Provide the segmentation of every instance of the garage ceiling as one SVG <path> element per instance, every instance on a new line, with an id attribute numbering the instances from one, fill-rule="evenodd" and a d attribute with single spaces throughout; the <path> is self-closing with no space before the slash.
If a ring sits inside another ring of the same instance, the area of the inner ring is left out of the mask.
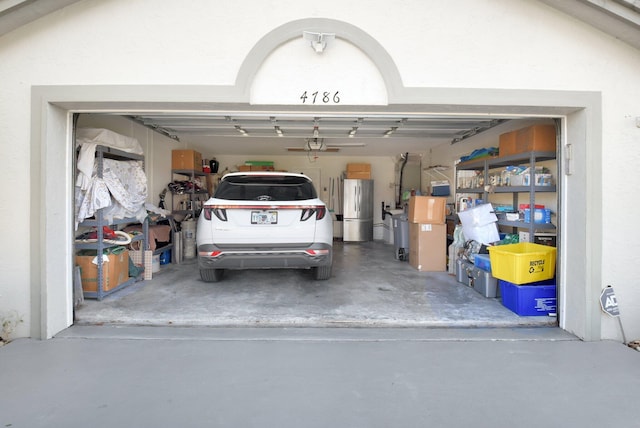
<path id="1" fill-rule="evenodd" d="M 338 114 L 324 113 L 320 114 L 298 113 L 245 112 L 223 113 L 197 112 L 193 113 L 158 113 L 129 115 L 131 119 L 169 137 L 194 147 L 209 151 L 214 147 L 217 152 L 227 154 L 282 154 L 300 152 L 322 152 L 367 155 L 394 155 L 401 152 L 423 152 L 430 147 L 443 144 L 456 143 L 504 122 L 506 120 L 486 117 L 379 113 L 355 114 L 348 113 Z"/>

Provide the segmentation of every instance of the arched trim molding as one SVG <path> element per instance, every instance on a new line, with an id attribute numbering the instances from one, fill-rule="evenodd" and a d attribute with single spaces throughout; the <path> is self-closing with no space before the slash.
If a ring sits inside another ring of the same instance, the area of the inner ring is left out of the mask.
<path id="1" fill-rule="evenodd" d="M 251 86 L 255 77 L 266 58 L 281 45 L 297 37 L 303 37 L 303 31 L 334 33 L 337 39 L 342 39 L 354 45 L 365 53 L 377 67 L 386 86 L 388 99 L 390 103 L 398 98 L 402 92 L 403 86 L 399 72 L 393 60 L 386 50 L 377 41 L 364 31 L 348 23 L 336 20 L 323 18 L 309 18 L 289 22 L 273 30 L 260 39 L 251 50 L 240 67 L 236 80 L 235 86 L 245 100 L 249 100 Z"/>

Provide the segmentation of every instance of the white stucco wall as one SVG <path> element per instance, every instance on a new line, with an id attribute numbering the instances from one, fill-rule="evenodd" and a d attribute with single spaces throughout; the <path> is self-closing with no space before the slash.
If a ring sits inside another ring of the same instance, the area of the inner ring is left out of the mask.
<path id="1" fill-rule="evenodd" d="M 633 267 L 640 251 L 640 233 L 633 223 L 619 220 L 632 217 L 638 208 L 633 177 L 640 160 L 640 130 L 635 123 L 640 111 L 637 101 L 640 97 L 640 52 L 535 0 L 471 0 L 448 2 L 362 0 L 354 1 L 328 0 L 321 2 L 288 0 L 272 1 L 241 0 L 223 4 L 201 0 L 159 3 L 151 0 L 87 0 L 73 5 L 0 37 L 0 128 L 1 174 L 5 188 L 12 191 L 0 208 L 0 220 L 5 227 L 0 258 L 0 313 L 14 310 L 24 318 L 15 335 L 28 337 L 31 326 L 31 286 L 30 259 L 35 249 L 29 246 L 33 238 L 27 211 L 35 204 L 28 192 L 32 175 L 31 89 L 33 85 L 164 84 L 233 85 L 244 58 L 260 38 L 282 24 L 302 18 L 321 17 L 345 21 L 369 34 L 391 55 L 406 87 L 457 88 L 487 88 L 595 91 L 602 92 L 602 177 L 593 177 L 603 185 L 602 258 L 603 286 L 609 284 L 616 288 L 628 339 L 640 338 L 640 290 Z M 620 339 L 615 321 L 602 316 L 602 338 Z M 293 66 L 281 75 L 282 86 L 306 83 Z"/>

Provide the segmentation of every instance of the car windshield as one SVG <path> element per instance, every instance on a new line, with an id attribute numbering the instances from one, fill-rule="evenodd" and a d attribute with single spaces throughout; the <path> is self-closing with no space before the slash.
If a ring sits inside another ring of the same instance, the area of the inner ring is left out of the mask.
<path id="1" fill-rule="evenodd" d="M 250 175 L 242 175 L 236 176 L 228 177 L 221 181 L 214 194 L 214 198 L 229 200 L 242 200 L 246 201 L 253 200 L 286 201 L 315 199 L 317 196 L 315 189 L 311 181 L 304 177 L 283 175 L 260 176 Z"/>

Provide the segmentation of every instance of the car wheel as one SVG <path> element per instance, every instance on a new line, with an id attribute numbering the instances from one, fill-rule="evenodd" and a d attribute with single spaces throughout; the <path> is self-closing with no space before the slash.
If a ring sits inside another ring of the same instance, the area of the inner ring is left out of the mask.
<path id="1" fill-rule="evenodd" d="M 317 280 L 326 280 L 330 278 L 331 276 L 332 266 L 330 265 L 326 265 L 328 266 L 320 266 L 312 268 L 313 272 L 314 279 Z"/>
<path id="2" fill-rule="evenodd" d="M 200 275 L 202 280 L 206 282 L 217 282 L 221 280 L 225 271 L 222 269 L 200 269 Z"/>

